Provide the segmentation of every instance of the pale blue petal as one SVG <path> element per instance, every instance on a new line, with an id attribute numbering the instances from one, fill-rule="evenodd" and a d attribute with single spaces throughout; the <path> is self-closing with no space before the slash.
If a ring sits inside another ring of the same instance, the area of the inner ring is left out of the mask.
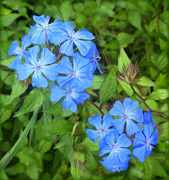
<path id="1" fill-rule="evenodd" d="M 70 81 L 72 77 L 68 75 L 69 76 L 57 76 L 56 80 L 58 83 L 60 87 L 62 87 L 66 85 L 66 83 L 70 83 L 68 82 Z"/>
<path id="2" fill-rule="evenodd" d="M 50 100 L 53 101 L 58 101 L 63 97 L 67 95 L 67 92 L 59 87 L 55 85 L 52 85 L 51 87 L 51 91 Z"/>
<path id="3" fill-rule="evenodd" d="M 143 110 L 140 108 L 138 108 L 134 111 L 133 111 L 129 117 L 132 119 L 133 119 L 137 122 L 139 123 L 143 123 Z"/>
<path id="4" fill-rule="evenodd" d="M 51 64 L 53 65 L 46 66 L 42 66 L 41 71 L 44 75 L 45 77 L 52 81 L 55 81 L 57 77 L 58 74 L 56 70 L 57 68 L 57 64 Z"/>
<path id="5" fill-rule="evenodd" d="M 113 120 L 114 120 L 110 115 L 106 114 L 105 114 L 103 118 L 103 127 L 106 129 L 111 128 L 109 127 L 113 126 Z"/>
<path id="6" fill-rule="evenodd" d="M 124 116 L 125 110 L 124 112 L 124 108 L 122 104 L 119 100 L 117 100 L 114 105 L 113 107 L 109 112 L 111 115 L 116 116 Z"/>
<path id="7" fill-rule="evenodd" d="M 131 112 L 138 106 L 139 102 L 137 101 L 133 101 L 129 98 L 125 98 L 123 104 L 125 110 L 125 114 L 127 114 Z"/>
<path id="8" fill-rule="evenodd" d="M 36 46 L 29 48 L 30 56 L 31 57 L 26 60 L 29 61 L 34 65 L 36 65 L 38 61 L 38 57 L 40 50 L 40 48 L 37 44 Z"/>
<path id="9" fill-rule="evenodd" d="M 39 61 L 42 66 L 45 65 L 50 64 L 56 62 L 57 58 L 56 58 L 55 54 L 52 53 L 48 48 L 44 47 L 41 53 L 41 59 L 40 57 Z"/>
<path id="10" fill-rule="evenodd" d="M 135 123 L 131 120 L 127 120 L 126 125 L 126 130 L 128 135 L 130 136 L 138 132 L 141 132 L 141 127 Z"/>
<path id="11" fill-rule="evenodd" d="M 33 20 L 37 23 L 38 23 L 44 27 L 47 27 L 50 19 L 49 15 L 48 17 L 47 15 L 45 19 L 44 13 L 43 15 L 39 16 L 34 15 L 33 18 Z"/>
<path id="12" fill-rule="evenodd" d="M 18 67 L 19 66 L 21 65 L 22 55 L 17 55 L 16 57 L 8 67 L 8 68 L 13 69 L 15 69 L 15 71 Z"/>
<path id="13" fill-rule="evenodd" d="M 136 148 L 135 148 L 132 153 L 133 153 L 134 157 L 136 157 L 141 161 L 139 162 L 144 162 L 144 161 L 146 157 L 146 147 L 145 146 L 141 146 Z"/>
<path id="14" fill-rule="evenodd" d="M 32 78 L 32 86 L 35 87 L 42 87 L 44 88 L 48 87 L 48 82 L 45 77 L 44 77 L 40 71 L 41 70 L 36 70 L 33 75 Z"/>
<path id="15" fill-rule="evenodd" d="M 17 69 L 18 76 L 18 80 L 22 80 L 20 81 L 24 80 L 29 77 L 32 72 L 35 71 L 35 67 L 33 65 L 27 64 L 24 64 L 20 65 Z"/>
<path id="16" fill-rule="evenodd" d="M 158 141 L 158 130 L 155 130 L 150 139 L 149 138 L 150 143 L 156 145 Z"/>
<path id="17" fill-rule="evenodd" d="M 74 31 L 74 27 L 72 23 L 73 22 L 67 21 L 65 22 L 63 22 L 60 26 L 61 29 L 65 31 L 70 35 L 76 33 Z"/>
<path id="18" fill-rule="evenodd" d="M 119 162 L 123 162 L 128 160 L 128 157 L 131 153 L 131 151 L 127 149 L 123 148 L 118 148 L 118 152 L 117 152 L 119 160 L 121 161 Z"/>
<path id="19" fill-rule="evenodd" d="M 31 42 L 34 44 L 43 45 L 45 44 L 45 31 L 41 31 L 34 33 L 31 38 Z"/>
<path id="20" fill-rule="evenodd" d="M 90 98 L 89 94 L 85 93 L 78 93 L 78 97 L 74 98 L 73 96 L 73 98 L 76 104 L 82 104 L 86 99 Z"/>
<path id="21" fill-rule="evenodd" d="M 67 40 L 69 40 L 69 36 L 68 35 L 65 31 L 57 29 L 59 30 L 57 31 L 53 34 L 52 42 L 56 45 L 56 46 L 63 42 Z"/>
<path id="22" fill-rule="evenodd" d="M 114 119 L 113 124 L 114 122 L 114 126 L 117 130 L 119 134 L 122 134 L 124 130 L 124 126 L 126 121 L 124 118 L 120 118 L 118 119 Z"/>
<path id="23" fill-rule="evenodd" d="M 31 28 L 29 32 L 28 31 L 28 36 L 31 36 L 33 33 L 38 32 L 43 30 L 42 26 L 38 25 L 40 24 L 36 24 L 33 26 L 31 26 Z"/>
<path id="24" fill-rule="evenodd" d="M 90 129 L 86 129 L 86 132 L 88 136 L 91 141 L 96 142 L 100 135 L 100 133 L 98 131 Z"/>
<path id="25" fill-rule="evenodd" d="M 71 96 L 69 96 L 69 93 L 64 100 L 62 104 L 62 105 L 65 109 L 70 110 L 74 112 L 76 112 L 77 108 L 77 106 L 75 102 L 73 100 Z"/>
<path id="26" fill-rule="evenodd" d="M 13 41 L 10 45 L 9 47 L 8 54 L 8 55 L 21 54 L 21 50 L 19 46 L 18 47 L 18 42 L 17 41 Z"/>
<path id="27" fill-rule="evenodd" d="M 125 134 L 121 134 L 118 139 L 116 143 L 116 146 L 121 147 L 128 147 L 132 144 L 130 140 Z"/>
<path id="28" fill-rule="evenodd" d="M 100 115 L 98 113 L 97 115 L 93 117 L 89 117 L 88 121 L 89 121 L 90 124 L 94 126 L 97 130 L 100 130 L 102 127 L 102 122 L 101 124 L 102 119 Z"/>
<path id="29" fill-rule="evenodd" d="M 99 64 L 97 60 L 95 59 L 93 63 L 95 63 L 96 64 L 98 69 L 101 74 L 103 74 L 103 71 L 101 69 Z"/>
<path id="30" fill-rule="evenodd" d="M 26 50 L 24 49 L 29 46 L 31 43 L 31 37 L 27 35 L 25 35 L 21 38 L 22 50 Z"/>
<path id="31" fill-rule="evenodd" d="M 91 33 L 86 29 L 82 29 L 78 30 L 75 34 L 75 37 L 79 39 L 89 40 L 93 40 L 95 38 L 92 33 Z"/>
<path id="32" fill-rule="evenodd" d="M 66 54 L 68 56 L 74 56 L 73 45 L 73 41 L 68 40 L 62 44 L 60 48 L 60 51 L 59 52 L 63 54 Z"/>
<path id="33" fill-rule="evenodd" d="M 145 137 L 143 134 L 144 133 L 136 133 L 135 136 L 135 138 L 133 142 L 133 146 L 141 145 L 145 145 L 146 138 Z"/>
<path id="34" fill-rule="evenodd" d="M 79 79 L 77 86 L 77 91 L 80 92 L 89 87 L 94 83 L 92 81 L 85 78 L 82 78 L 78 77 L 78 81 Z"/>

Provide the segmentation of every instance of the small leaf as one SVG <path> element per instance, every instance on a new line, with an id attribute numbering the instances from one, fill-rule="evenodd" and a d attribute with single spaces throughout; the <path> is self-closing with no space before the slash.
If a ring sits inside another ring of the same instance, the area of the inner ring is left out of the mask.
<path id="1" fill-rule="evenodd" d="M 42 105 L 43 101 L 43 95 L 40 90 L 41 89 L 35 88 L 37 89 L 32 90 L 29 95 L 25 98 L 24 103 L 22 107 L 15 115 L 15 117 L 19 116 L 25 113 L 33 111 Z"/>
<path id="2" fill-rule="evenodd" d="M 140 30 L 142 30 L 141 23 L 141 15 L 136 11 L 129 11 L 128 15 L 128 19 L 129 23 Z"/>
<path id="3" fill-rule="evenodd" d="M 108 75 L 103 82 L 100 88 L 99 94 L 100 104 L 101 104 L 108 101 L 111 97 L 113 97 L 117 90 L 117 80 L 115 76 L 116 75 L 115 70 L 113 67 L 112 69 Z"/>
<path id="4" fill-rule="evenodd" d="M 42 128 L 51 132 L 52 133 L 59 134 L 57 135 L 62 135 L 71 131 L 73 126 L 69 121 L 65 120 L 58 120 L 54 122 L 47 125 L 42 126 Z"/>
<path id="5" fill-rule="evenodd" d="M 167 177 L 167 173 L 166 172 L 159 162 L 156 160 L 151 158 L 152 163 L 153 167 L 152 174 L 160 177 Z"/>
<path id="6" fill-rule="evenodd" d="M 90 89 L 95 90 L 101 89 L 100 88 L 100 87 L 104 79 L 103 75 L 94 75 L 94 79 L 92 81 L 93 83 L 91 87 L 90 88 Z"/>
<path id="7" fill-rule="evenodd" d="M 143 167 L 144 177 L 146 180 L 150 180 L 152 175 L 152 163 L 149 158 L 148 156 L 143 163 Z"/>
<path id="8" fill-rule="evenodd" d="M 149 99 L 160 100 L 164 100 L 168 98 L 169 96 L 169 91 L 166 89 L 157 89 L 157 90 L 151 93 L 147 98 Z"/>
<path id="9" fill-rule="evenodd" d="M 8 26 L 13 22 L 19 17 L 22 15 L 16 13 L 12 13 L 8 15 L 4 15 L 0 17 L 1 26 L 3 27 Z"/>
<path id="10" fill-rule="evenodd" d="M 68 21 L 71 14 L 73 10 L 72 9 L 71 3 L 68 1 L 63 1 L 60 8 L 62 14 L 63 20 L 64 21 Z"/>
<path id="11" fill-rule="evenodd" d="M 119 43 L 120 46 L 124 48 L 126 47 L 131 43 L 132 43 L 135 37 L 134 35 L 122 32 L 117 35 L 117 39 Z"/>
<path id="12" fill-rule="evenodd" d="M 81 146 L 92 151 L 98 151 L 99 149 L 98 142 L 95 143 L 92 141 L 87 137 L 83 142 L 79 144 Z"/>
<path id="13" fill-rule="evenodd" d="M 156 85 L 153 81 L 148 78 L 144 76 L 143 76 L 135 83 L 142 86 L 156 86 Z"/>
<path id="14" fill-rule="evenodd" d="M 118 80 L 118 81 L 125 92 L 130 96 L 133 94 L 133 91 L 129 84 L 119 79 Z"/>
<path id="15" fill-rule="evenodd" d="M 118 58 L 118 66 L 119 72 L 123 74 L 123 70 L 124 64 L 127 70 L 128 68 L 128 67 L 131 61 L 130 60 L 125 52 L 123 48 L 120 49 L 120 54 Z"/>

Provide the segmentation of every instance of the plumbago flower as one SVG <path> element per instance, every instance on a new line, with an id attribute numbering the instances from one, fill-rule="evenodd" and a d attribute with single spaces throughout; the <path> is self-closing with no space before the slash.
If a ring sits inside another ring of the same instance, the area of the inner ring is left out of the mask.
<path id="1" fill-rule="evenodd" d="M 38 61 L 38 56 L 40 52 L 40 47 L 37 45 L 29 49 L 30 55 L 27 59 L 26 61 L 30 63 L 25 63 L 20 65 L 17 69 L 18 75 L 18 79 L 22 81 L 29 77 L 32 72 L 34 72 L 33 76 L 32 77 L 32 86 L 35 87 L 48 87 L 48 81 L 45 79 L 47 78 L 52 81 L 55 81 L 57 74 L 58 74 L 56 70 L 57 64 L 51 64 L 55 62 L 57 58 L 56 57 L 53 53 L 46 48 L 43 48 L 42 52 L 41 53 L 41 57 Z M 43 72 L 44 76 L 42 74 Z"/>
<path id="2" fill-rule="evenodd" d="M 158 130 L 155 130 L 154 132 L 154 126 L 152 125 L 143 125 L 143 131 L 135 134 L 135 138 L 133 142 L 133 146 L 135 146 L 134 151 L 133 149 L 133 153 L 134 157 L 136 157 L 141 161 L 139 162 L 144 162 L 145 158 L 150 155 L 154 147 L 154 145 L 156 145 L 158 141 L 158 136 L 157 138 Z"/>
<path id="3" fill-rule="evenodd" d="M 69 83 L 65 86 L 66 90 L 62 89 L 59 87 L 55 85 L 52 85 L 51 88 L 51 93 L 50 100 L 53 101 L 59 101 L 61 98 L 66 96 L 66 97 L 63 101 L 62 106 L 66 109 L 70 110 L 74 112 L 76 112 L 77 108 L 77 104 L 81 104 L 87 99 L 90 97 L 87 93 L 82 93 L 78 92 L 77 87 L 76 89 L 77 81 L 78 80 L 75 80 L 70 83 Z"/>
<path id="4" fill-rule="evenodd" d="M 26 58 L 28 58 L 29 54 L 30 55 L 28 51 L 25 51 L 26 47 L 28 47 L 31 43 L 30 36 L 26 35 L 24 35 L 21 39 L 21 46 L 22 44 L 21 49 L 18 45 L 18 42 L 17 41 L 13 41 L 11 45 L 9 47 L 8 54 L 11 55 L 17 55 L 16 57 L 13 61 L 8 67 L 8 68 L 15 69 L 16 69 L 17 66 L 20 65 L 22 60 L 22 56 Z"/>
<path id="5" fill-rule="evenodd" d="M 70 83 L 76 79 L 78 80 L 76 85 L 77 87 L 77 91 L 79 91 L 80 92 L 89 87 L 92 85 L 92 80 L 94 77 L 93 78 L 92 68 L 93 68 L 91 63 L 90 63 L 89 59 L 83 57 L 77 52 L 76 52 L 73 58 L 73 66 L 72 68 L 72 64 L 68 57 L 64 56 L 60 62 L 57 67 L 57 72 L 62 74 L 66 74 L 66 76 L 58 76 L 56 79 L 60 87 L 61 87 L 65 86 L 68 82 Z"/>
<path id="6" fill-rule="evenodd" d="M 32 35 L 31 40 L 32 43 L 35 44 L 43 45 L 45 44 L 45 40 L 47 41 L 49 40 L 52 44 L 53 42 L 53 37 L 54 33 L 59 32 L 59 25 L 60 25 L 63 23 L 57 20 L 59 19 L 54 20 L 54 22 L 50 24 L 49 23 L 50 17 L 48 16 L 47 15 L 45 19 L 44 13 L 43 15 L 39 16 L 34 15 L 33 18 L 36 23 L 33 27 L 32 25 L 31 28 L 28 34 L 29 36 Z"/>
<path id="7" fill-rule="evenodd" d="M 153 122 L 152 118 L 152 114 L 150 108 L 147 114 L 147 112 L 144 113 L 143 118 L 144 119 L 143 124 L 153 125 L 151 126 L 155 127 L 157 125 Z"/>
<path id="8" fill-rule="evenodd" d="M 135 109 L 138 106 L 139 102 L 137 101 L 133 101 L 129 98 L 126 98 L 123 103 L 123 106 L 122 104 L 119 100 L 115 102 L 114 107 L 108 112 L 112 115 L 115 116 L 119 116 L 122 118 L 115 119 L 113 123 L 115 127 L 119 133 L 119 134 L 123 133 L 124 129 L 124 126 L 126 122 L 126 130 L 128 135 L 130 136 L 137 132 L 141 131 L 141 127 L 134 122 L 133 120 L 134 120 L 139 123 L 143 123 L 143 110 L 140 108 Z"/>
<path id="9" fill-rule="evenodd" d="M 87 129 L 86 128 L 86 132 L 89 138 L 94 142 L 96 142 L 99 137 L 100 137 L 99 142 L 99 146 L 101 146 L 103 140 L 106 135 L 110 133 L 114 133 L 116 138 L 119 135 L 116 129 L 115 128 L 111 128 L 113 125 L 113 119 L 110 115 L 106 114 L 104 116 L 102 121 L 102 119 L 100 115 L 99 114 L 95 115 L 97 116 L 91 117 L 88 119 L 89 123 L 95 127 L 96 129 L 97 130 Z"/>
<path id="10" fill-rule="evenodd" d="M 79 30 L 76 32 L 74 31 L 74 27 L 70 21 L 69 21 L 62 23 L 60 26 L 61 31 L 56 32 L 56 34 L 53 38 L 53 41 L 56 46 L 62 43 L 62 44 L 59 51 L 60 53 L 65 54 L 68 56 L 74 56 L 74 52 L 73 48 L 74 44 L 83 56 L 84 56 L 88 53 L 91 48 L 92 44 L 92 42 L 88 40 L 91 40 L 95 38 L 87 29 L 83 29 Z"/>
<path id="11" fill-rule="evenodd" d="M 103 71 L 101 69 L 97 59 L 100 59 L 99 53 L 95 44 L 93 42 L 90 50 L 86 56 L 83 56 L 89 59 L 93 65 L 93 74 L 95 72 L 96 68 L 97 67 L 100 73 L 103 74 Z"/>

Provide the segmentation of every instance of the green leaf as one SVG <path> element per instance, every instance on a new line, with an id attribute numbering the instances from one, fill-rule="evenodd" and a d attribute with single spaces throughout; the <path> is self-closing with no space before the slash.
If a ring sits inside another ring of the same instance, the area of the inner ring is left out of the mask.
<path id="1" fill-rule="evenodd" d="M 71 14 L 73 10 L 72 11 L 72 7 L 70 1 L 63 1 L 60 8 L 62 14 L 63 20 L 64 21 L 68 21 Z"/>
<path id="2" fill-rule="evenodd" d="M 51 132 L 52 133 L 59 134 L 57 135 L 62 135 L 71 131 L 73 127 L 73 126 L 69 121 L 65 120 L 58 120 L 54 122 L 46 125 L 42 126 L 42 128 Z"/>
<path id="3" fill-rule="evenodd" d="M 94 79 L 92 81 L 93 83 L 91 87 L 90 88 L 90 89 L 95 90 L 101 89 L 100 88 L 100 87 L 104 79 L 105 78 L 101 75 L 94 75 Z"/>
<path id="4" fill-rule="evenodd" d="M 160 177 L 166 177 L 167 175 L 166 171 L 164 169 L 161 165 L 157 160 L 151 158 L 151 161 L 153 166 L 152 170 L 152 174 Z"/>
<path id="5" fill-rule="evenodd" d="M 92 104 L 84 104 L 83 107 L 87 109 L 91 114 L 96 115 L 97 114 L 102 115 L 100 111 Z"/>
<path id="6" fill-rule="evenodd" d="M 92 151 L 98 151 L 99 149 L 98 142 L 95 143 L 92 141 L 87 137 L 84 141 L 79 144 L 81 146 Z"/>
<path id="7" fill-rule="evenodd" d="M 129 11 L 128 15 L 128 19 L 129 23 L 140 30 L 142 30 L 141 21 L 141 15 L 136 11 Z"/>
<path id="8" fill-rule="evenodd" d="M 120 46 L 124 48 L 126 47 L 133 42 L 134 38 L 135 38 L 134 35 L 122 32 L 117 35 L 117 39 L 119 43 Z"/>
<path id="9" fill-rule="evenodd" d="M 149 158 L 148 156 L 143 163 L 143 167 L 144 177 L 146 180 L 150 180 L 152 175 L 152 163 Z"/>
<path id="10" fill-rule="evenodd" d="M 12 13 L 8 15 L 4 15 L 0 17 L 1 26 L 4 27 L 8 26 L 13 22 L 19 17 L 22 15 L 16 13 Z"/>
<path id="11" fill-rule="evenodd" d="M 77 152 L 76 152 L 74 156 L 74 158 L 82 163 L 84 163 L 85 159 L 85 157 L 83 153 Z"/>
<path id="12" fill-rule="evenodd" d="M 13 100 L 14 99 L 22 94 L 26 91 L 27 87 L 28 86 L 22 86 L 22 85 L 18 79 L 13 86 L 12 88 L 12 92 L 10 96 L 9 97 L 9 101 Z"/>
<path id="13" fill-rule="evenodd" d="M 29 95 L 25 98 L 24 103 L 22 107 L 15 115 L 15 117 L 19 116 L 25 113 L 33 111 L 42 105 L 43 101 L 43 95 L 40 90 L 41 89 L 35 88 L 37 89 L 32 90 Z"/>
<path id="14" fill-rule="evenodd" d="M 123 48 L 122 49 L 121 47 L 120 52 L 118 59 L 118 68 L 120 73 L 123 74 L 123 67 L 125 64 L 126 69 L 127 69 L 131 61 L 130 60 L 125 52 Z"/>
<path id="15" fill-rule="evenodd" d="M 4 66 L 8 66 L 12 63 L 15 58 L 15 56 L 9 58 L 8 59 L 2 60 L 1 59 L 0 64 Z"/>
<path id="16" fill-rule="evenodd" d="M 166 89 L 157 89 L 157 90 L 153 92 L 148 96 L 147 97 L 148 99 L 161 100 L 167 99 L 169 96 L 169 91 Z"/>
<path id="17" fill-rule="evenodd" d="M 133 91 L 129 84 L 119 79 L 118 80 L 118 81 L 125 92 L 130 96 L 133 94 Z"/>
<path id="18" fill-rule="evenodd" d="M 117 90 L 117 81 L 116 76 L 115 78 L 116 73 L 114 68 L 112 68 L 112 69 L 108 75 L 103 82 L 100 88 L 99 93 L 100 104 L 101 104 L 108 101 L 111 97 L 113 97 Z"/>
<path id="19" fill-rule="evenodd" d="M 149 106 L 150 109 L 155 111 L 159 111 L 159 107 L 157 102 L 155 100 L 151 99 L 148 99 L 144 102 Z"/>
<path id="20" fill-rule="evenodd" d="M 35 120 L 36 122 L 36 118 L 39 111 L 39 109 L 36 109 L 34 112 L 34 113 L 31 119 L 27 125 L 23 132 L 17 141 L 14 145 L 3 157 L 0 161 L 0 172 L 5 168 L 15 155 L 21 146 L 28 134 L 32 126 L 32 123 L 33 125 Z"/>
<path id="21" fill-rule="evenodd" d="M 156 85 L 153 81 L 148 78 L 144 76 L 143 76 L 135 83 L 142 86 L 156 86 Z"/>

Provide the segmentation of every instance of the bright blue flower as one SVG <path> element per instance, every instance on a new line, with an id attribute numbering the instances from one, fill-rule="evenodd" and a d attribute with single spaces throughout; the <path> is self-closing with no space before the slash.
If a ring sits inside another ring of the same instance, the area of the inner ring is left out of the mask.
<path id="1" fill-rule="evenodd" d="M 131 151 L 125 148 L 128 147 L 132 144 L 130 140 L 125 134 L 121 134 L 117 139 L 114 134 L 115 133 L 110 133 L 104 138 L 101 148 L 100 146 L 101 153 L 100 151 L 100 156 L 102 156 L 108 153 L 111 153 L 107 156 L 107 160 L 110 161 L 121 162 L 125 162 L 129 157 L 127 156 L 131 154 Z"/>
<path id="2" fill-rule="evenodd" d="M 152 118 L 152 114 L 150 108 L 147 114 L 147 112 L 144 113 L 143 118 L 144 119 L 143 124 L 153 125 L 151 126 L 155 127 L 157 125 L 153 122 Z"/>
<path id="3" fill-rule="evenodd" d="M 51 64 L 55 62 L 57 58 L 56 57 L 53 53 L 46 48 L 43 48 L 42 52 L 41 53 L 41 57 L 38 61 L 38 56 L 40 51 L 40 47 L 37 45 L 29 49 L 30 55 L 26 60 L 32 64 L 25 63 L 20 65 L 17 69 L 18 75 L 18 79 L 22 81 L 29 77 L 32 72 L 34 72 L 33 76 L 32 77 L 32 83 L 33 87 L 47 87 L 48 85 L 48 81 L 45 79 L 47 78 L 52 81 L 55 81 L 57 74 L 56 68 L 57 64 Z M 42 74 L 43 72 L 44 76 Z"/>
<path id="4" fill-rule="evenodd" d="M 78 92 L 80 92 L 89 87 L 92 85 L 93 74 L 92 73 L 92 64 L 91 64 L 89 59 L 82 57 L 79 53 L 75 53 L 75 55 L 73 58 L 73 66 L 72 68 L 72 63 L 69 59 L 68 57 L 64 56 L 58 65 L 57 69 L 58 73 L 65 74 L 67 75 L 65 76 L 58 76 L 57 79 L 56 79 L 60 87 L 62 87 L 66 85 L 68 83 L 73 83 L 71 82 L 75 80 L 73 79 L 77 79 L 77 88 Z"/>
<path id="5" fill-rule="evenodd" d="M 86 128 L 86 132 L 89 138 L 94 142 L 96 142 L 99 137 L 100 137 L 99 141 L 99 145 L 100 147 L 105 136 L 109 134 L 110 133 L 114 133 L 116 138 L 117 136 L 118 138 L 118 133 L 116 129 L 115 128 L 111 128 L 113 125 L 113 119 L 110 115 L 106 114 L 104 115 L 103 120 L 103 122 L 101 117 L 98 113 L 96 116 L 92 117 L 91 116 L 88 120 L 90 124 L 94 126 L 97 130 L 87 129 Z"/>
<path id="6" fill-rule="evenodd" d="M 87 99 L 90 97 L 87 93 L 81 93 L 77 91 L 76 86 L 76 81 L 72 82 L 74 83 L 68 84 L 65 86 L 66 90 L 64 90 L 59 87 L 55 85 L 52 85 L 51 88 L 51 93 L 50 100 L 53 101 L 59 101 L 61 98 L 66 96 L 66 97 L 63 101 L 62 106 L 66 109 L 70 110 L 74 112 L 76 112 L 77 108 L 77 104 L 81 104 Z"/>
<path id="7" fill-rule="evenodd" d="M 30 55 L 28 51 L 25 51 L 26 47 L 27 47 L 31 44 L 30 37 L 28 35 L 24 35 L 21 39 L 21 46 L 22 44 L 21 49 L 18 45 L 18 42 L 17 41 L 13 41 L 11 45 L 9 47 L 8 54 L 11 55 L 17 55 L 15 59 L 13 61 L 8 67 L 12 69 L 16 69 L 19 64 L 20 66 L 22 59 L 22 55 L 25 59 L 26 58 Z"/>
<path id="8" fill-rule="evenodd" d="M 129 98 L 125 98 L 125 99 L 122 106 L 122 104 L 119 100 L 115 102 L 115 103 L 113 107 L 109 112 L 111 115 L 115 116 L 119 116 L 122 118 L 115 119 L 114 122 L 113 121 L 115 127 L 119 133 L 119 134 L 123 133 L 124 129 L 124 126 L 126 122 L 126 130 L 128 135 L 130 136 L 137 132 L 141 131 L 141 127 L 134 122 L 133 120 L 134 120 L 139 123 L 142 123 L 143 121 L 143 110 L 140 108 L 135 109 L 138 106 L 139 102 L 137 101 L 133 101 Z"/>
<path id="9" fill-rule="evenodd" d="M 62 43 L 61 47 L 59 52 L 68 56 L 74 56 L 73 46 L 75 45 L 83 56 L 85 56 L 89 51 L 92 45 L 92 42 L 87 40 L 91 40 L 95 38 L 87 29 L 83 29 L 79 30 L 76 32 L 75 33 L 74 28 L 71 22 L 69 21 L 65 22 L 60 26 L 60 29 L 62 29 L 62 33 L 60 30 L 53 38 L 53 41 L 56 46 Z"/>
<path id="10" fill-rule="evenodd" d="M 115 172 L 118 172 L 127 170 L 129 161 L 130 159 L 130 157 L 128 157 L 124 162 L 120 162 L 115 160 L 111 161 L 106 159 L 108 159 L 107 157 L 103 157 L 103 161 L 100 161 L 100 162 L 107 170 Z"/>
<path id="11" fill-rule="evenodd" d="M 101 69 L 97 59 L 100 59 L 99 54 L 99 53 L 95 44 L 93 43 L 92 42 L 92 46 L 90 50 L 86 56 L 83 56 L 87 58 L 92 62 L 93 66 L 93 74 L 95 72 L 96 68 L 97 67 L 100 73 L 103 74 L 103 71 Z"/>
<path id="12" fill-rule="evenodd" d="M 36 23 L 33 27 L 32 25 L 31 28 L 28 34 L 28 35 L 32 35 L 31 40 L 32 43 L 35 44 L 44 45 L 45 43 L 46 38 L 48 38 L 51 43 L 53 43 L 53 37 L 54 33 L 59 32 L 60 28 L 59 30 L 59 25 L 63 24 L 61 23 L 63 22 L 58 22 L 58 19 L 56 19 L 53 23 L 49 24 L 50 17 L 48 15 L 45 19 L 44 13 L 43 15 L 39 16 L 34 15 L 33 18 Z"/>
<path id="13" fill-rule="evenodd" d="M 154 132 L 154 127 L 149 125 L 143 125 L 143 132 L 140 132 L 135 134 L 135 138 L 133 142 L 133 146 L 135 146 L 134 151 L 133 149 L 133 153 L 134 157 L 136 157 L 141 161 L 139 162 L 144 162 L 145 158 L 150 155 L 154 147 L 154 145 L 156 145 L 158 141 L 158 135 L 157 137 L 158 131 L 159 130 L 155 130 Z"/>

